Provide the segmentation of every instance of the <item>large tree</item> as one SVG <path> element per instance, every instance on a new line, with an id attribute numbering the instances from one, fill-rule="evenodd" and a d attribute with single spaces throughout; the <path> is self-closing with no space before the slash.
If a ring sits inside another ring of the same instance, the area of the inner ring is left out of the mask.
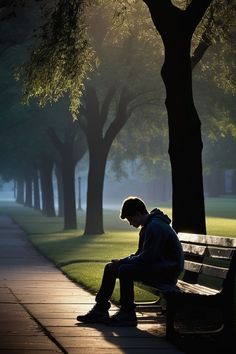
<path id="1" fill-rule="evenodd" d="M 193 0 L 185 10 L 177 8 L 170 0 L 144 0 L 149 8 L 154 23 L 162 38 L 165 49 L 165 60 L 161 71 L 167 94 L 166 101 L 166 106 L 168 114 L 169 136 L 169 152 L 172 170 L 172 186 L 173 226 L 176 231 L 190 231 L 206 234 L 204 199 L 202 173 L 202 151 L 201 124 L 194 104 L 192 90 L 191 47 L 191 41 L 194 32 L 204 15 L 211 2 L 210 0 Z"/>
<path id="2" fill-rule="evenodd" d="M 93 41 L 100 64 L 98 68 L 91 76 L 89 83 L 86 86 L 86 90 L 78 119 L 78 121 L 87 136 L 89 155 L 89 165 L 87 193 L 87 206 L 85 234 L 98 234 L 103 233 L 103 189 L 106 164 L 109 152 L 114 140 L 118 134 L 138 108 L 145 104 L 149 104 L 153 100 L 153 95 L 157 96 L 155 79 L 158 80 L 156 75 L 150 73 L 156 65 L 152 55 L 154 48 L 158 51 L 158 44 L 150 45 L 143 39 L 138 27 L 133 24 L 136 36 L 126 32 L 124 27 L 118 37 L 111 20 L 113 13 L 111 10 L 103 7 L 95 10 L 91 20 L 90 34 Z M 140 66 L 146 66 L 146 70 L 140 71 Z"/>
<path id="3" fill-rule="evenodd" d="M 103 189 L 105 172 L 107 159 L 110 148 L 116 136 L 123 127 L 131 115 L 132 111 L 129 105 L 133 102 L 133 97 L 129 94 L 128 90 L 124 87 L 118 96 L 119 100 L 115 110 L 113 122 L 109 122 L 109 110 L 115 94 L 114 88 L 109 89 L 105 97 L 104 102 L 100 104 L 95 90 L 91 86 L 86 92 L 85 103 L 81 111 L 86 119 L 86 123 L 81 120 L 79 122 L 87 137 L 89 156 L 88 191 L 87 189 L 87 210 L 86 217 L 85 234 L 101 234 L 104 232 L 103 225 Z"/>
<path id="4" fill-rule="evenodd" d="M 202 152 L 201 123 L 194 104 L 192 89 L 192 69 L 193 63 L 191 59 L 192 38 L 195 31 L 211 3 L 211 0 L 193 0 L 187 3 L 186 9 L 178 7 L 169 0 L 144 0 L 150 11 L 155 26 L 163 41 L 165 52 L 165 60 L 161 71 L 167 94 L 166 101 L 166 106 L 168 114 L 169 136 L 169 152 L 172 170 L 172 185 L 173 227 L 178 231 L 189 231 L 202 233 L 206 233 L 204 199 L 202 172 Z"/>

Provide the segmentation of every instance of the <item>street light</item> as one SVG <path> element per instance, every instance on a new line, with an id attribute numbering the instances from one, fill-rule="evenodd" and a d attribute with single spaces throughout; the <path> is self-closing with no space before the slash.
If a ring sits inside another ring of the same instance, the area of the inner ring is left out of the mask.
<path id="1" fill-rule="evenodd" d="M 81 178 L 79 175 L 78 180 L 78 210 L 82 210 L 81 201 Z"/>

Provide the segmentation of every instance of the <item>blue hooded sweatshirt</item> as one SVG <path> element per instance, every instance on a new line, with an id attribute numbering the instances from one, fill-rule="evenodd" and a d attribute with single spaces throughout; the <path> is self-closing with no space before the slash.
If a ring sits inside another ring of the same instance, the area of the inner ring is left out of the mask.
<path id="1" fill-rule="evenodd" d="M 180 242 L 175 231 L 170 225 L 171 220 L 160 209 L 153 209 L 150 213 L 146 223 L 141 229 L 139 235 L 139 245 L 136 253 L 120 260 L 120 264 L 133 264 L 148 268 L 155 273 L 152 274 L 154 279 L 173 283 L 176 283 L 178 277 L 183 269 L 184 261 L 184 257 L 181 243 Z"/>

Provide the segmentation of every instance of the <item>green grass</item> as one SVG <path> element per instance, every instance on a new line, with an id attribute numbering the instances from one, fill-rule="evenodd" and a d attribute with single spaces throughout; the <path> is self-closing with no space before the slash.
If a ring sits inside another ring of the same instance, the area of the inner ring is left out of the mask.
<path id="1" fill-rule="evenodd" d="M 211 235 L 215 235 L 231 237 L 236 237 L 236 219 L 229 219 L 221 217 L 207 217 L 206 220 L 207 229 L 207 233 Z"/>
<path id="2" fill-rule="evenodd" d="M 104 224 L 106 233 L 102 235 L 86 236 L 83 235 L 85 216 L 85 212 L 80 212 L 78 216 L 78 224 L 79 226 L 77 230 L 63 231 L 63 219 L 58 217 L 52 218 L 47 218 L 43 216 L 38 212 L 30 208 L 23 207 L 14 203 L 0 203 L 0 213 L 4 213 L 10 215 L 26 232 L 29 238 L 38 249 L 49 258 L 69 276 L 75 281 L 83 285 L 93 293 L 95 293 L 99 287 L 104 265 L 113 258 L 121 258 L 134 252 L 137 248 L 138 234 L 137 230 L 131 229 L 127 223 L 119 219 L 119 211 L 104 210 Z M 221 199 L 210 199 L 206 201 L 207 220 L 207 228 L 208 234 L 229 236 L 236 237 L 236 200 L 227 198 Z M 154 298 L 151 295 L 139 289 L 136 289 L 136 299 L 149 300 Z M 116 303 L 119 298 L 118 288 L 116 288 L 113 299 Z M 166 206 L 160 208 L 169 215 L 171 215 L 171 209 Z"/>
<path id="3" fill-rule="evenodd" d="M 206 198 L 205 205 L 206 211 L 206 215 L 209 217 L 216 217 L 236 220 L 236 198 L 224 197 L 226 198 Z"/>

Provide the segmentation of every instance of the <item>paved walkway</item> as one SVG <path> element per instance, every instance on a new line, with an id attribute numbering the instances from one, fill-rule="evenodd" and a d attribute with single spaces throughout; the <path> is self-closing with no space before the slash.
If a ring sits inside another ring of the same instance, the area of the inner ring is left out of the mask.
<path id="1" fill-rule="evenodd" d="M 82 314 L 91 308 L 94 302 L 94 297 L 77 285 L 72 282 L 49 261 L 40 254 L 36 250 L 27 239 L 23 231 L 8 216 L 0 216 L 0 354 L 47 354 L 58 353 L 81 354 L 122 354 L 178 354 L 183 353 L 164 338 L 165 325 L 163 320 L 157 323 L 156 316 L 145 316 L 139 315 L 139 323 L 137 328 L 114 328 L 103 325 L 87 325 L 77 323 L 75 319 L 77 314 Z M 115 311 L 115 307 L 110 310 Z"/>

